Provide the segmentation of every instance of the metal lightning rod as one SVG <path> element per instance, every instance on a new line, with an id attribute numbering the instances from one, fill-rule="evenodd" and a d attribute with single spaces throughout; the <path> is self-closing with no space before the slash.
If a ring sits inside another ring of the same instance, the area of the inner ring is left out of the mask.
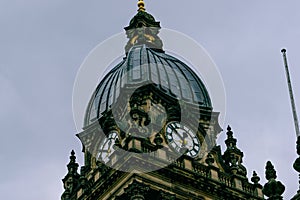
<path id="1" fill-rule="evenodd" d="M 284 63 L 286 72 L 286 76 L 288 85 L 290 98 L 291 102 L 292 109 L 294 121 L 295 128 L 297 138 L 298 137 L 300 136 L 299 125 L 297 115 L 295 103 L 293 93 L 291 81 L 290 76 L 287 60 L 286 51 L 286 49 L 282 49 L 281 51 L 283 55 Z"/>

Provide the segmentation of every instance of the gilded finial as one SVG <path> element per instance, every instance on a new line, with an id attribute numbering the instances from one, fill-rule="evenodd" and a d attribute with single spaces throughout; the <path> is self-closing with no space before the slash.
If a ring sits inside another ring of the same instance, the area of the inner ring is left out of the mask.
<path id="1" fill-rule="evenodd" d="M 138 3 L 138 11 L 143 11 L 144 13 L 145 9 L 145 4 L 143 0 L 139 0 Z"/>

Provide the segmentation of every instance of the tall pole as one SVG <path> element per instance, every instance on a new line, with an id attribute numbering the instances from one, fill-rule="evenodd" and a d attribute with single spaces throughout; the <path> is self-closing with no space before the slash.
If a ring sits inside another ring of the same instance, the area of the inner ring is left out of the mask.
<path id="1" fill-rule="evenodd" d="M 293 167 L 299 174 L 299 190 L 298 190 L 296 195 L 291 199 L 294 200 L 300 200 L 300 140 L 299 127 L 296 109 L 293 93 L 292 87 L 289 70 L 288 66 L 286 53 L 286 49 L 282 49 L 281 51 L 283 55 L 284 63 L 286 72 L 286 76 L 288 85 L 291 103 L 294 121 L 295 128 L 297 139 L 296 146 L 298 157 L 295 161 L 293 165 Z"/>
<path id="2" fill-rule="evenodd" d="M 297 115 L 295 103 L 293 93 L 291 81 L 290 76 L 287 60 L 286 51 L 286 49 L 282 49 L 281 51 L 283 55 L 284 63 L 286 72 L 286 76 L 288 85 L 290 98 L 291 102 L 292 110 L 294 121 L 296 135 L 297 137 L 300 136 L 299 125 Z"/>

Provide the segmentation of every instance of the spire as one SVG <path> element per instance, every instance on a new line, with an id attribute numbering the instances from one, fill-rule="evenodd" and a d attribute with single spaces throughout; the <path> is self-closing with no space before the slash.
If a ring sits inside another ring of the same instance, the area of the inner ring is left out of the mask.
<path id="1" fill-rule="evenodd" d="M 139 13 L 140 11 L 144 12 L 146 9 L 145 8 L 145 4 L 143 0 L 139 0 L 137 6 L 138 4 L 138 9 Z"/>
<path id="2" fill-rule="evenodd" d="M 267 196 L 269 200 L 281 200 L 282 198 L 282 196 L 281 196 L 285 190 L 285 186 L 279 181 L 276 181 L 277 176 L 274 167 L 270 161 L 268 161 L 266 165 L 266 173 L 265 171 L 266 178 L 268 181 L 264 186 L 262 192 L 263 190 L 263 194 Z"/>
<path id="3" fill-rule="evenodd" d="M 76 158 L 74 150 L 71 151 L 70 161 L 67 166 L 68 170 L 68 172 L 67 174 L 62 181 L 63 181 L 64 188 L 65 190 L 63 194 L 62 195 L 62 199 L 69 199 L 70 195 L 72 195 L 78 185 L 78 181 L 80 176 L 77 171 L 79 166 L 77 162 L 76 164 Z"/>
<path id="4" fill-rule="evenodd" d="M 227 130 L 227 134 L 226 132 L 227 136 L 227 140 L 226 138 L 225 143 L 227 147 L 227 148 L 232 149 L 236 148 L 237 138 L 236 140 L 233 136 L 233 133 L 230 126 L 228 124 Z"/>
<path id="5" fill-rule="evenodd" d="M 226 151 L 224 153 L 223 158 L 225 162 L 225 164 L 228 168 L 230 172 L 230 173 L 240 175 L 246 177 L 247 173 L 247 172 L 246 168 L 242 165 L 243 160 L 243 152 L 236 146 L 237 142 L 237 139 L 233 137 L 233 133 L 230 126 L 228 126 L 227 129 L 227 138 L 225 141 L 225 143 L 227 147 Z"/>
<path id="6" fill-rule="evenodd" d="M 71 151 L 70 161 L 68 165 L 67 166 L 68 170 L 68 174 L 73 175 L 79 174 L 77 172 L 79 164 L 78 166 L 78 163 L 76 163 L 76 158 L 74 150 Z"/>

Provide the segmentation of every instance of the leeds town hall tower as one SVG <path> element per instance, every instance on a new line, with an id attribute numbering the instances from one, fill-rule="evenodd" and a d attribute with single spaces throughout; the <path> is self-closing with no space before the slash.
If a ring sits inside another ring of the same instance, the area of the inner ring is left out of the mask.
<path id="1" fill-rule="evenodd" d="M 61 200 L 212 200 L 216 199 L 237 200 L 257 200 L 264 199 L 264 193 L 271 199 L 280 199 L 285 187 L 276 178 L 276 173 L 271 163 L 267 163 L 266 176 L 269 181 L 264 187 L 259 184 L 260 179 L 254 171 L 250 181 L 247 177 L 247 170 L 243 163 L 243 152 L 239 149 L 231 127 L 224 128 L 227 135 L 225 142 L 226 148 L 223 154 L 216 142 L 217 135 L 222 131 L 218 121 L 219 113 L 214 110 L 208 91 L 204 83 L 189 65 L 177 58 L 166 53 L 159 35 L 160 25 L 150 13 L 146 12 L 144 1 L 138 1 L 138 13 L 132 18 L 125 30 L 128 40 L 125 49 L 124 58 L 105 75 L 96 88 L 90 99 L 85 115 L 83 131 L 77 134 L 83 145 L 84 165 L 80 167 L 76 160 L 75 151 L 71 152 L 70 160 L 67 166 L 68 171 L 63 180 L 64 191 Z"/>

